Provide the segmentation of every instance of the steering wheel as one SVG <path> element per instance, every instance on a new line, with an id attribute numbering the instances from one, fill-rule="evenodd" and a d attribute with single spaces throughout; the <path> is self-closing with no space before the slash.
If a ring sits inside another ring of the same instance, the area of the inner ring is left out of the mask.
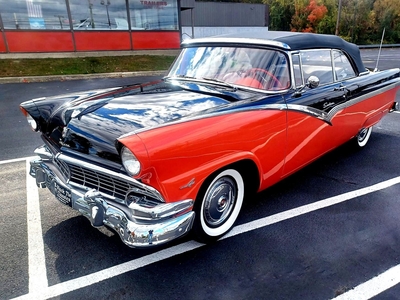
<path id="1" fill-rule="evenodd" d="M 283 87 L 283 85 L 281 83 L 273 74 L 266 70 L 261 68 L 251 68 L 244 73 L 244 77 L 251 77 L 256 78 L 257 74 L 261 74 L 259 75 L 263 82 L 262 85 L 265 87 L 263 88 L 269 89 L 274 85 L 270 83 L 272 82 L 280 89 L 284 88 Z M 268 87 L 265 86 L 264 82 L 269 82 Z M 269 80 L 266 79 L 267 76 L 271 79 Z"/>

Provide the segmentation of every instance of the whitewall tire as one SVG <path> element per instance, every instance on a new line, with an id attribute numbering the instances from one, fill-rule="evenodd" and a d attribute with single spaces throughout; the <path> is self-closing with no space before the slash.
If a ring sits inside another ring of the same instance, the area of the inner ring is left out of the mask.
<path id="1" fill-rule="evenodd" d="M 356 140 L 356 144 L 359 148 L 363 148 L 368 142 L 370 138 L 372 131 L 372 127 L 367 127 L 369 128 L 362 128 L 355 138 Z"/>
<path id="2" fill-rule="evenodd" d="M 239 214 L 243 203 L 244 193 L 244 182 L 241 174 L 237 171 L 233 169 L 226 169 L 215 176 L 209 184 L 206 184 L 196 200 L 195 208 L 196 214 L 193 230 L 194 230 L 195 238 L 202 242 L 207 242 L 215 240 L 222 236 L 232 228 Z"/>

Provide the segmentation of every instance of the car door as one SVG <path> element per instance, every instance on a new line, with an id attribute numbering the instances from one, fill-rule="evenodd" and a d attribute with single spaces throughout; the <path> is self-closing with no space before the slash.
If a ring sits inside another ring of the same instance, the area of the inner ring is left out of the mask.
<path id="1" fill-rule="evenodd" d="M 287 96 L 286 101 L 288 109 L 287 114 L 287 149 L 283 176 L 287 176 L 307 164 L 349 139 L 346 133 L 346 115 L 342 104 L 347 101 L 347 91 L 339 80 L 334 70 L 332 59 L 333 57 L 331 49 L 319 49 L 317 50 L 311 50 L 301 51 L 292 55 L 294 80 L 297 87 L 295 91 Z M 299 91 L 300 87 L 312 76 L 319 78 L 319 85 L 314 88 L 305 87 Z"/>

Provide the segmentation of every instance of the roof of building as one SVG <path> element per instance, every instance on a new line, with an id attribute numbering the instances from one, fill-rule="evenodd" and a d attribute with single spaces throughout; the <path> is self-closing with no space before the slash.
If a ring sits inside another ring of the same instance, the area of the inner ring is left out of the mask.
<path id="1" fill-rule="evenodd" d="M 270 31 L 266 32 L 255 32 L 243 32 L 198 39 L 186 40 L 183 42 L 183 46 L 197 44 L 220 43 L 229 43 L 255 45 L 262 45 L 273 46 L 288 50 L 325 49 L 340 49 L 349 55 L 359 74 L 366 70 L 361 58 L 359 48 L 354 44 L 347 42 L 338 36 L 332 35 L 308 33 L 296 32 Z"/>

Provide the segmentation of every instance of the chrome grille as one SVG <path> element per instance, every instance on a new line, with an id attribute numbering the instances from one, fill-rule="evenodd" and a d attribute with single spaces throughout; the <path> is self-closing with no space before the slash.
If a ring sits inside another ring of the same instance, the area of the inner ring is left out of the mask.
<path id="1" fill-rule="evenodd" d="M 81 187 L 85 189 L 94 189 L 102 193 L 103 196 L 124 204 L 128 205 L 133 202 L 138 203 L 143 203 L 151 207 L 165 202 L 163 198 L 159 192 L 151 187 L 145 185 L 140 182 L 133 179 L 126 175 L 83 161 L 72 158 L 63 154 L 60 154 L 53 157 L 53 162 L 57 167 L 60 172 L 65 177 L 65 181 L 74 186 Z"/>
<path id="2" fill-rule="evenodd" d="M 56 164 L 58 168 L 65 178 L 65 179 L 69 179 L 70 177 L 69 167 L 68 167 L 66 163 L 57 159 L 54 159 L 54 163 Z"/>
<path id="3" fill-rule="evenodd" d="M 134 187 L 129 183 L 117 178 L 91 170 L 76 165 L 68 164 L 70 172 L 70 182 L 83 186 L 90 188 L 93 188 L 103 193 L 119 199 L 125 199 L 127 191 Z"/>

